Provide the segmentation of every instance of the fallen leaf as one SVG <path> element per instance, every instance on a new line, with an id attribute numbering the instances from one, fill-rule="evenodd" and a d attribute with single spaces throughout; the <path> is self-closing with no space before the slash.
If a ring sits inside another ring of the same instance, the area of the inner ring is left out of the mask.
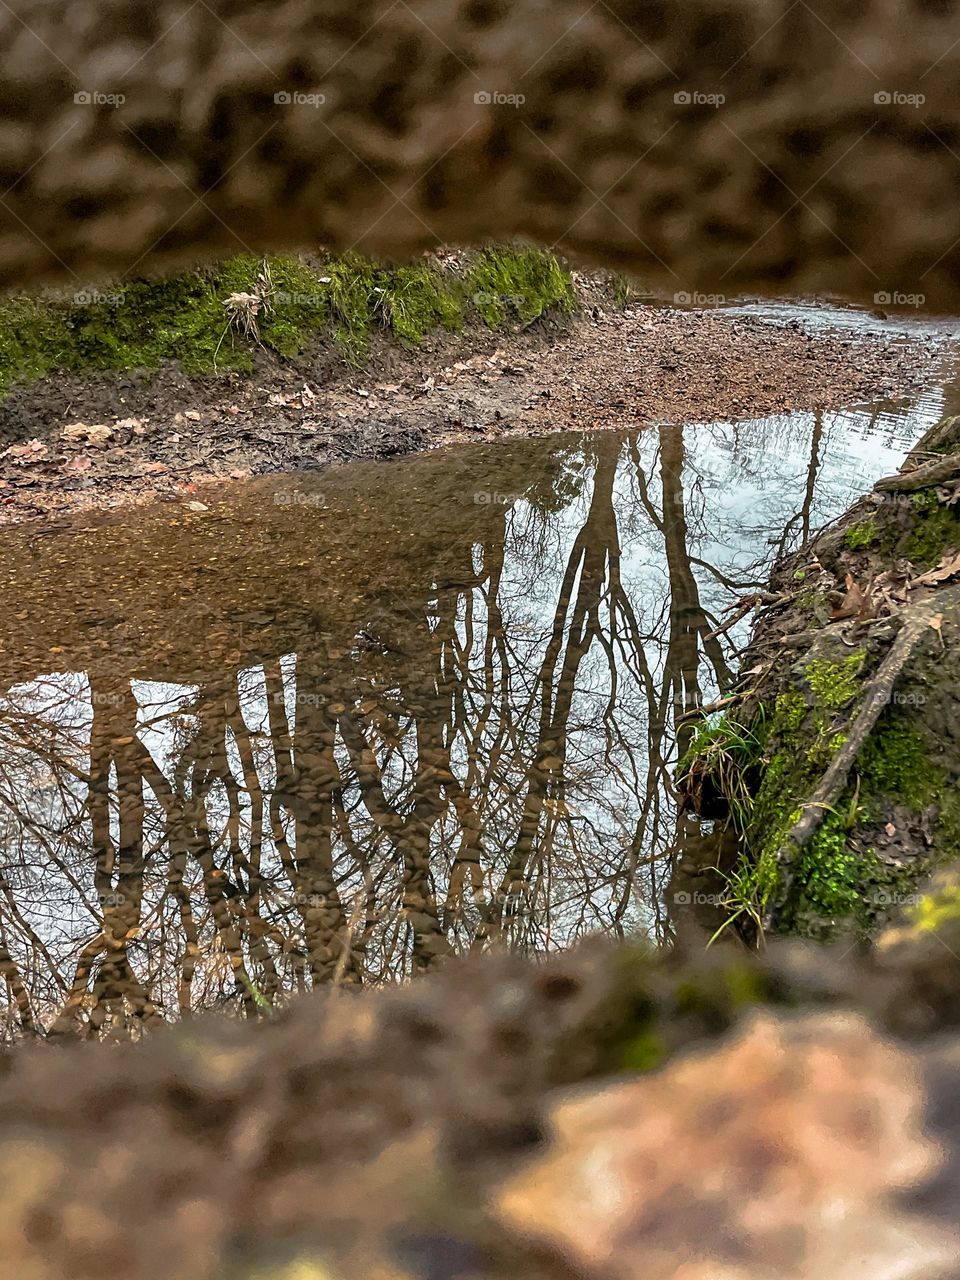
<path id="1" fill-rule="evenodd" d="M 960 572 L 960 553 L 953 553 L 942 558 L 937 567 L 915 578 L 910 582 L 909 586 L 924 585 L 935 585 L 955 575 Z"/>
<path id="2" fill-rule="evenodd" d="M 833 611 L 831 615 L 831 621 L 853 618 L 866 619 L 874 617 L 876 613 L 870 589 L 864 592 L 855 581 L 849 572 L 845 578 L 846 593 L 841 602 Z"/>
<path id="3" fill-rule="evenodd" d="M 63 467 L 64 471 L 70 473 L 82 473 L 91 469 L 92 463 L 89 457 L 82 455 L 76 455 L 68 460 Z"/>
<path id="4" fill-rule="evenodd" d="M 168 465 L 158 461 L 146 463 L 143 469 L 144 473 L 166 473 L 169 469 Z"/>
<path id="5" fill-rule="evenodd" d="M 206 504 L 198 501 L 190 501 L 185 505 L 191 510 L 199 512 L 206 511 L 209 509 Z"/>
<path id="6" fill-rule="evenodd" d="M 83 441 L 100 446 L 110 440 L 113 434 L 113 428 L 104 424 L 95 424 L 89 425 L 81 423 L 76 423 L 64 427 L 62 433 L 63 437 L 68 440 Z"/>
<path id="7" fill-rule="evenodd" d="M 21 445 L 12 445 L 0 456 L 9 457 L 18 462 L 35 461 L 44 460 L 48 457 L 47 444 L 35 438 Z"/>
<path id="8" fill-rule="evenodd" d="M 200 412 L 196 410 L 187 410 L 184 414 L 185 418 L 191 421 L 200 422 L 202 416 Z"/>

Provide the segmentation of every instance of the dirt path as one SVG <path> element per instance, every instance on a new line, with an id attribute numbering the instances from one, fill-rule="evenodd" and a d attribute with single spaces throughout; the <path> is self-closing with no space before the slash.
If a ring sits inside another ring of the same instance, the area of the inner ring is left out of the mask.
<path id="1" fill-rule="evenodd" d="M 742 419 L 908 394 L 932 380 L 943 360 L 949 339 L 885 334 L 882 322 L 868 335 L 808 330 L 797 320 L 782 324 L 724 314 L 643 307 L 605 310 L 598 304 L 561 327 L 495 335 L 486 330 L 434 337 L 413 353 L 383 340 L 362 372 L 345 368 L 329 351 L 300 369 L 263 357 L 255 374 L 190 379 L 173 366 L 151 374 L 52 377 L 7 397 L 0 407 L 0 524 L 66 511 L 188 496 L 205 482 L 298 468 L 315 468 L 344 459 L 395 455 L 458 440 L 609 427 L 630 428 L 656 422 Z"/>

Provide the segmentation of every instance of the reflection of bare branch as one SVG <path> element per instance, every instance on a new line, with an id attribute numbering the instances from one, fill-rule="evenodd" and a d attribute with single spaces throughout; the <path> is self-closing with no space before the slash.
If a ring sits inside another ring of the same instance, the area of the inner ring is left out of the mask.
<path id="1" fill-rule="evenodd" d="M 613 434 L 555 441 L 545 471 L 508 486 L 528 497 L 446 530 L 434 564 L 411 561 L 409 595 L 394 605 L 357 596 L 345 620 L 334 611 L 304 628 L 298 649 L 193 685 L 139 685 L 68 673 L 41 676 L 0 700 L 0 824 L 9 823 L 0 870 L 0 970 L 8 993 L 6 1034 L 136 1035 L 153 1021 L 212 1006 L 255 1017 L 313 985 L 400 980 L 457 952 L 500 945 L 540 952 L 597 929 L 668 937 L 672 926 L 660 894 L 669 873 L 674 823 L 671 768 L 693 727 L 683 714 L 726 686 L 736 624 L 716 635 L 716 620 L 759 572 L 728 527 L 718 532 L 711 497 L 718 481 L 702 463 L 693 434 L 667 428 L 623 440 Z M 813 441 L 800 513 L 787 486 L 775 495 L 777 511 L 813 525 L 824 447 Z"/>

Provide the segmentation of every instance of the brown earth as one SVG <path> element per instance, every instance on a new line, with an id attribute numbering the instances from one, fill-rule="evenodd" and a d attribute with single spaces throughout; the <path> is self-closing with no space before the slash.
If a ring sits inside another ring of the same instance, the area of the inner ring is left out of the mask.
<path id="1" fill-rule="evenodd" d="M 329 346 L 296 367 L 259 351 L 256 373 L 190 378 L 172 364 L 157 372 L 53 377 L 9 394 L 0 406 L 0 524 L 66 511 L 186 496 L 204 482 L 302 468 L 358 457 L 385 457 L 451 442 L 606 427 L 628 428 L 663 422 L 747 419 L 799 410 L 837 407 L 868 398 L 901 397 L 927 383 L 942 360 L 948 340 L 942 335 L 907 338 L 878 322 L 875 330 L 854 335 L 725 314 L 722 310 L 685 311 L 649 306 L 617 308 L 603 298 L 561 326 L 543 324 L 507 335 L 481 330 L 432 336 L 416 351 L 405 351 L 386 338 L 377 343 L 364 370 L 349 368 Z"/>

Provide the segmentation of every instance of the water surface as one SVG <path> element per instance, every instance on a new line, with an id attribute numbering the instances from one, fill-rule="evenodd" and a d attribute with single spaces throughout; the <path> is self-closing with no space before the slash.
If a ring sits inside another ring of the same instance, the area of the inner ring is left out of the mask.
<path id="1" fill-rule="evenodd" d="M 676 926 L 676 894 L 669 890 L 678 844 L 670 771 L 692 728 L 674 721 L 727 686 L 748 624 L 711 640 L 730 603 L 765 582 L 771 558 L 838 514 L 950 407 L 940 389 L 911 402 L 727 424 L 519 440 L 232 486 L 197 512 L 180 503 L 3 534 L 0 606 L 8 623 L 0 667 L 0 967 L 8 984 L 7 1036 L 33 1026 L 124 1035 L 148 1021 L 209 1007 L 253 1012 L 319 983 L 397 981 L 452 954 L 499 945 L 543 953 L 595 931 L 670 939 Z"/>

